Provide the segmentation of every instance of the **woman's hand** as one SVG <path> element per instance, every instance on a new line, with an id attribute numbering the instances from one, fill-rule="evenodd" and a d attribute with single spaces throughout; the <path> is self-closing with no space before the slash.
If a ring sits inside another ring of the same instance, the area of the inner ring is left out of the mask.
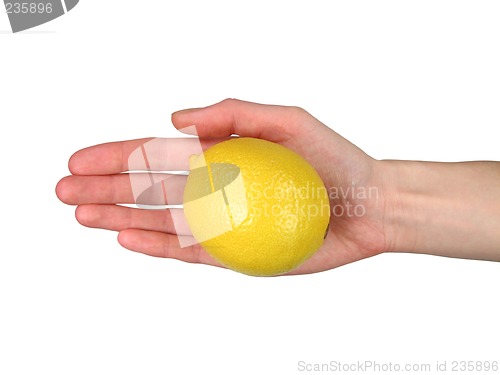
<path id="1" fill-rule="evenodd" d="M 194 128 L 199 138 L 163 139 L 163 156 L 157 159 L 153 170 L 188 170 L 188 157 L 200 148 L 204 149 L 233 135 L 260 138 L 280 144 L 302 155 L 320 174 L 329 193 L 332 212 L 328 234 L 322 247 L 306 262 L 290 274 L 314 273 L 330 269 L 387 251 L 427 252 L 450 256 L 460 256 L 463 252 L 453 253 L 451 244 L 446 245 L 447 251 L 439 251 L 439 244 L 433 244 L 431 235 L 426 237 L 426 233 L 441 232 L 439 238 L 453 235 L 452 218 L 461 212 L 439 212 L 439 201 L 434 201 L 434 206 L 425 208 L 426 195 L 432 197 L 437 194 L 432 184 L 438 183 L 439 174 L 455 176 L 444 169 L 436 175 L 431 163 L 423 163 L 376 161 L 302 109 L 295 107 L 264 105 L 229 99 L 208 107 L 180 111 L 172 114 L 172 122 L 179 131 L 194 135 Z M 67 204 L 77 205 L 76 216 L 80 224 L 94 228 L 102 228 L 119 232 L 118 241 L 124 248 L 154 256 L 178 259 L 182 261 L 220 266 L 197 244 L 187 247 L 180 247 L 179 236 L 189 241 L 191 235 L 180 208 L 149 210 L 118 205 L 139 203 L 130 180 L 144 177 L 133 172 L 124 174 L 135 168 L 129 156 L 152 139 L 144 139 L 98 145 L 77 152 L 70 158 L 69 167 L 72 175 L 64 178 L 58 183 L 56 191 L 59 198 Z M 153 194 L 140 203 L 181 205 L 186 175 L 164 175 L 160 179 L 168 179 L 168 196 L 160 194 L 164 201 Z M 441 217 L 443 229 L 433 228 L 432 217 Z M 441 200 L 448 203 L 448 208 L 453 208 L 453 196 Z M 493 231 L 490 242 L 495 240 L 495 225 L 489 224 Z M 450 215 L 449 226 L 445 225 L 444 215 Z M 494 163 L 493 169 L 498 177 L 498 163 Z M 494 213 L 498 211 L 498 204 L 489 209 Z"/>

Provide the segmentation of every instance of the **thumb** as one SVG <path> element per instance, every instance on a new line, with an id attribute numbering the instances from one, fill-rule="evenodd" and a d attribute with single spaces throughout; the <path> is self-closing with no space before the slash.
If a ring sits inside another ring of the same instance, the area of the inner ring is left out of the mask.
<path id="1" fill-rule="evenodd" d="M 291 138 L 299 137 L 314 126 L 323 125 L 303 109 L 296 107 L 258 104 L 234 99 L 227 99 L 208 107 L 182 110 L 172 114 L 172 123 L 179 131 L 204 138 L 226 137 L 234 134 L 247 137 L 260 138 L 279 143 L 285 142 Z"/>

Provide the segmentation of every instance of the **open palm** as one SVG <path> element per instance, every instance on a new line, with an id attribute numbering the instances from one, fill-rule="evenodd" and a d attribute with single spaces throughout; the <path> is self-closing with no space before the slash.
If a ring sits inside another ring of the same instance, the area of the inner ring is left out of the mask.
<path id="1" fill-rule="evenodd" d="M 281 144 L 302 155 L 320 174 L 329 192 L 332 210 L 329 232 L 324 243 L 317 253 L 291 274 L 313 273 L 330 269 L 383 252 L 388 248 L 384 226 L 385 215 L 383 188 L 377 162 L 302 109 L 293 107 L 263 105 L 230 99 L 205 108 L 178 111 L 172 115 L 172 122 L 177 129 L 192 134 L 195 129 L 204 149 L 233 135 L 260 138 Z M 131 162 L 131 154 L 152 139 L 142 139 L 93 146 L 77 152 L 70 158 L 69 167 L 72 175 L 64 178 L 57 185 L 56 192 L 61 201 L 77 206 L 76 219 L 83 225 L 94 228 L 103 228 L 119 232 L 118 241 L 124 248 L 154 256 L 178 259 L 183 261 L 221 266 L 197 244 L 186 247 L 180 247 L 179 238 L 190 240 L 189 227 L 184 223 L 182 209 L 150 210 L 119 205 L 139 203 L 131 181 L 145 177 L 144 174 L 134 174 L 133 169 L 142 169 Z M 152 161 L 158 165 L 148 165 L 146 169 L 168 171 L 188 170 L 188 157 L 199 148 L 199 140 L 192 138 L 166 139 L 163 156 Z M 182 205 L 182 193 L 187 176 L 177 175 L 164 175 L 159 179 L 168 179 L 168 195 L 162 194 L 163 202 L 156 193 L 142 198 L 140 203 Z"/>

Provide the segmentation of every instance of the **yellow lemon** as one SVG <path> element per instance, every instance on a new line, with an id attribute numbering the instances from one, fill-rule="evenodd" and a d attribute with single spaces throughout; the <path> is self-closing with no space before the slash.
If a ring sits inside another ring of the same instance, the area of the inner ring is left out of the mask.
<path id="1" fill-rule="evenodd" d="M 248 138 L 236 138 L 216 144 L 201 155 L 191 156 L 190 171 L 184 193 L 184 209 L 186 218 L 194 237 L 214 259 L 232 270 L 254 276 L 271 276 L 285 273 L 294 269 L 314 254 L 324 241 L 330 218 L 330 205 L 326 189 L 316 170 L 296 153 L 280 145 L 260 139 Z"/>

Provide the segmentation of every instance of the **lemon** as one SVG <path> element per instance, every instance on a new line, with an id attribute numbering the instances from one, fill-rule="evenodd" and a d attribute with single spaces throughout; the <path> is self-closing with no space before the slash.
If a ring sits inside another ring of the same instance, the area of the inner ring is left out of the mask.
<path id="1" fill-rule="evenodd" d="M 255 138 L 235 138 L 215 145 L 200 155 L 193 155 L 190 160 L 190 172 L 184 192 L 184 209 L 186 218 L 194 237 L 212 257 L 228 268 L 245 274 L 257 276 L 271 276 L 285 273 L 294 269 L 311 257 L 324 241 L 330 218 L 330 206 L 327 191 L 320 177 L 313 167 L 297 154 L 281 145 Z"/>

